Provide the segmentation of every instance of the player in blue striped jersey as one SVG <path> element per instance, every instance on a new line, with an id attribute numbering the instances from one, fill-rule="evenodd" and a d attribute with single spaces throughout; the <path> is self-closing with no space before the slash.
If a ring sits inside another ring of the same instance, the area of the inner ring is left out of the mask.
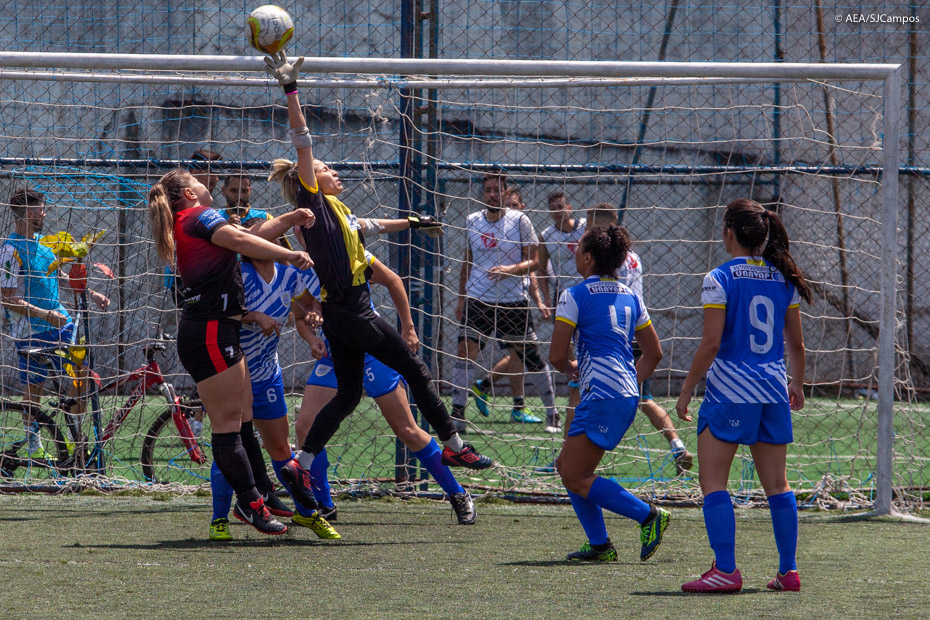
<path id="1" fill-rule="evenodd" d="M 442 463 L 440 448 L 434 439 L 416 423 L 411 412 L 406 392 L 407 386 L 400 374 L 376 359 L 371 354 L 366 354 L 364 368 L 364 391 L 375 401 L 395 435 L 423 465 L 449 497 L 459 523 L 465 525 L 475 523 L 477 516 L 471 497 L 461 486 L 448 466 Z M 308 377 L 301 408 L 295 423 L 296 436 L 300 441 L 305 437 L 322 406 L 331 399 L 338 388 L 327 341 L 311 335 L 302 334 L 311 344 L 311 352 L 318 361 Z M 366 250 L 365 255 L 368 266 L 372 269 L 371 282 L 383 285 L 388 289 L 402 323 L 413 325 L 409 304 L 401 278 Z M 310 472 L 313 479 L 313 493 L 319 504 L 322 516 L 330 520 L 336 519 L 336 510 L 331 496 L 328 478 L 328 458 L 325 448 L 314 458 Z M 309 293 L 316 296 L 320 294 L 320 282 L 311 268 L 304 272 L 304 282 Z M 416 341 L 408 341 L 408 346 L 415 350 L 420 344 Z M 371 309 L 377 312 L 372 302 Z"/>
<path id="2" fill-rule="evenodd" d="M 787 481 L 786 466 L 787 445 L 793 441 L 791 410 L 802 409 L 805 356 L 799 304 L 801 297 L 810 303 L 811 289 L 789 253 L 789 237 L 778 215 L 747 198 L 728 203 L 724 215 L 723 238 L 725 249 L 734 258 L 709 273 L 704 279 L 702 297 L 704 309 L 703 335 L 675 408 L 680 418 L 687 420 L 692 391 L 706 373 L 706 388 L 698 419 L 698 454 L 706 530 L 716 561 L 700 579 L 682 585 L 686 592 L 733 592 L 741 590 L 742 579 L 735 561 L 735 517 L 727 486 L 731 464 L 739 445 L 749 445 L 757 473 L 768 498 L 779 557 L 778 575 L 768 584 L 769 589 L 798 591 L 801 587 L 795 560 L 798 533 L 796 500 Z M 788 382 L 784 358 L 786 345 L 793 378 Z"/>
<path id="3" fill-rule="evenodd" d="M 282 371 L 278 361 L 277 348 L 281 331 L 292 311 L 303 320 L 310 311 L 319 307 L 319 303 L 308 293 L 303 273 L 291 266 L 243 257 L 241 267 L 247 312 L 243 318 L 240 333 L 240 344 L 245 357 L 250 377 L 254 425 L 262 439 L 262 443 L 272 460 L 273 470 L 286 489 L 290 488 L 280 477 L 281 468 L 293 458 L 290 442 Z M 243 420 L 243 442 L 256 442 L 247 451 L 257 487 L 262 493 L 266 507 L 277 516 L 291 516 L 293 523 L 311 528 L 320 538 L 340 538 L 339 534 L 331 527 L 313 506 L 305 506 L 295 500 L 296 514 L 289 510 L 273 493 L 273 486 L 267 475 L 260 448 L 251 429 L 252 420 Z M 221 525 L 228 512 L 233 493 L 215 464 L 210 473 L 215 507 L 210 536 L 215 539 L 229 539 Z"/>
<path id="4" fill-rule="evenodd" d="M 617 561 L 617 553 L 607 534 L 602 507 L 640 523 L 642 561 L 654 554 L 670 521 L 670 514 L 637 498 L 615 482 L 596 475 L 595 471 L 605 452 L 616 447 L 633 421 L 639 401 L 639 383 L 652 374 L 662 355 L 660 342 L 641 299 L 617 279 L 618 270 L 625 260 L 630 246 L 629 236 L 623 227 L 591 227 L 581 238 L 575 254 L 576 269 L 585 281 L 564 291 L 558 302 L 549 359 L 555 368 L 574 379 L 579 378 L 581 398 L 569 427 L 557 467 L 588 540 L 579 551 L 568 555 L 569 560 Z M 632 344 L 634 337 L 643 353 L 635 365 Z M 577 361 L 569 358 L 569 347 L 574 336 L 577 344 Z"/>

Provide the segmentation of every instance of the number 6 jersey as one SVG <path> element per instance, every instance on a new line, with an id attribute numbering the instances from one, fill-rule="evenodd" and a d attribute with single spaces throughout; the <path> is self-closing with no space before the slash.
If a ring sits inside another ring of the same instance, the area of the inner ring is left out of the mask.
<path id="1" fill-rule="evenodd" d="M 783 403 L 788 401 L 783 332 L 786 312 L 790 308 L 799 306 L 799 296 L 795 288 L 775 267 L 758 257 L 738 257 L 718 267 L 704 277 L 702 299 L 703 307 L 726 309 L 726 317 L 719 350 L 707 374 L 705 401 L 724 403 Z"/>

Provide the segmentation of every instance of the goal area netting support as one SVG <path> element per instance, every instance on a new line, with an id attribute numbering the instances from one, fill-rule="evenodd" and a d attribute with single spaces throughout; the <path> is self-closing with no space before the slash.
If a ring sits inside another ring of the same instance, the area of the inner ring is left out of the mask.
<path id="1" fill-rule="evenodd" d="M 493 170 L 506 173 L 538 235 L 553 224 L 547 199 L 560 191 L 578 219 L 594 204 L 613 204 L 644 266 L 643 294 L 665 354 L 652 380 L 652 393 L 690 452 L 696 452 L 695 422 L 678 421 L 673 405 L 702 334 L 702 276 L 727 259 L 720 240 L 723 204 L 746 196 L 779 213 L 789 232 L 792 253 L 813 284 L 814 302 L 802 305 L 807 350 L 806 407 L 794 415 L 795 442 L 788 449 L 788 476 L 802 506 L 870 508 L 879 513 L 923 507 L 930 478 L 927 410 L 906 357 L 898 281 L 905 272 L 897 233 L 901 87 L 898 65 L 858 64 L 619 62 L 341 58 L 306 58 L 299 90 L 317 156 L 337 171 L 347 187 L 341 199 L 360 217 L 397 218 L 416 210 L 442 219 L 446 233 L 438 240 L 410 231 L 365 240 L 371 252 L 404 278 L 424 356 L 447 404 L 453 383 L 460 325 L 455 316 L 468 215 L 482 210 L 482 177 Z M 86 358 L 106 384 L 146 364 L 142 347 L 160 333 L 174 334 L 178 312 L 165 268 L 156 257 L 147 221 L 146 193 L 162 173 L 179 166 L 218 177 L 214 207 L 226 206 L 229 179 L 251 181 L 250 206 L 278 216 L 289 210 L 275 185 L 265 180 L 273 158 L 293 158 L 284 99 L 258 57 L 0 52 L 0 131 L 0 225 L 5 239 L 16 226 L 7 201 L 14 188 L 26 186 L 45 193 L 48 205 L 43 235 L 67 232 L 74 241 L 106 231 L 79 261 L 89 266 L 90 287 L 111 299 L 105 310 L 63 292 L 65 303 L 81 318 Z M 67 416 L 54 408 L 51 393 L 40 407 L 55 429 L 23 420 L 21 375 L 14 316 L 6 310 L 0 344 L 3 403 L 0 419 L 0 483 L 5 488 L 197 488 L 207 482 L 210 464 L 193 462 L 173 423 L 155 424 L 166 407 L 164 395 L 152 390 L 128 409 L 132 385 L 96 395 L 83 416 Z M 540 424 L 512 422 L 513 391 L 525 390 L 527 413 L 545 418 L 536 378 L 512 360 L 500 366 L 486 418 L 468 402 L 466 439 L 498 462 L 490 471 L 458 471 L 463 485 L 488 493 L 555 501 L 565 494 L 552 465 L 563 438 Z M 328 446 L 333 482 L 343 492 L 441 493 L 392 433 L 373 399 L 365 398 Z M 669 432 L 640 414 L 618 448 L 606 456 L 599 471 L 641 495 L 670 502 L 700 498 L 696 470 L 679 472 L 669 450 Z M 309 349 L 289 326 L 283 333 L 279 353 L 292 421 L 314 366 Z M 740 450 L 730 479 L 735 499 L 749 504 L 764 498 L 747 449 Z M 159 360 L 167 378 L 184 399 L 195 396 L 171 344 Z M 476 365 L 485 373 L 510 353 L 491 338 L 479 353 Z M 552 320 L 530 303 L 541 355 L 547 358 Z M 375 286 L 372 293 L 382 315 L 397 318 L 385 289 Z M 570 276 L 539 274 L 551 290 L 571 284 Z M 555 375 L 556 406 L 566 408 L 566 380 Z M 82 424 L 85 448 L 69 445 L 68 432 Z M 82 448 L 102 456 L 78 465 L 71 462 Z M 209 458 L 209 421 L 197 441 Z M 67 452 L 47 450 L 57 432 Z M 100 432 L 122 411 L 111 438 Z M 54 248 L 63 259 L 68 251 L 60 235 Z"/>

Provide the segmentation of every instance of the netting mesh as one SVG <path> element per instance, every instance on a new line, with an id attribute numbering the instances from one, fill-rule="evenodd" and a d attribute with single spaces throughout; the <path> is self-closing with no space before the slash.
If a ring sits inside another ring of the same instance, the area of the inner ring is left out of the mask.
<path id="1" fill-rule="evenodd" d="M 467 215 L 481 210 L 481 174 L 493 165 L 507 170 L 538 233 L 550 224 L 546 196 L 562 189 L 578 214 L 599 201 L 619 205 L 645 267 L 644 296 L 666 353 L 652 381 L 657 402 L 670 410 L 701 335 L 700 282 L 705 273 L 726 259 L 719 238 L 723 203 L 748 196 L 780 212 L 793 240 L 792 251 L 815 285 L 815 303 L 803 307 L 808 355 L 809 405 L 795 417 L 795 442 L 789 452 L 789 480 L 815 502 L 867 505 L 872 500 L 876 437 L 875 400 L 879 308 L 882 106 L 880 83 L 739 84 L 484 88 L 477 77 L 469 87 L 410 91 L 412 172 L 403 192 L 413 209 L 438 214 L 447 226 L 440 241 L 384 237 L 369 244 L 374 254 L 409 278 L 412 306 L 427 358 L 444 397 L 449 398 L 459 325 L 454 316 Z M 107 229 L 87 260 L 111 267 L 113 280 L 92 268 L 90 285 L 113 300 L 107 312 L 91 305 L 85 317 L 96 370 L 107 383 L 146 364 L 140 347 L 161 329 L 173 334 L 177 312 L 151 243 L 143 200 L 149 187 L 167 168 L 205 146 L 221 154 L 215 174 L 242 168 L 253 178 L 252 205 L 278 215 L 287 210 L 275 186 L 262 180 L 269 160 L 292 155 L 283 101 L 277 89 L 182 83 L 175 73 L 179 83 L 3 80 L 0 196 L 4 202 L 15 186 L 27 185 L 46 192 L 50 206 L 44 232 L 68 231 L 76 237 Z M 654 60 L 670 21 L 667 60 L 769 60 L 773 45 L 762 38 L 774 19 L 769 6 L 677 6 L 678 14 L 639 5 L 605 7 L 567 3 L 461 2 L 442 7 L 438 38 L 426 44 L 442 57 Z M 250 6 L 222 2 L 153 9 L 97 3 L 73 19 L 66 8 L 22 9 L 0 26 L 0 40 L 19 41 L 18 50 L 238 54 L 244 45 L 242 21 Z M 360 216 L 398 216 L 402 97 L 397 81 L 388 77 L 363 88 L 313 87 L 300 92 L 318 157 L 333 164 L 346 184 L 345 202 Z M 915 217 L 913 240 L 899 239 L 901 294 L 894 482 L 902 502 L 914 505 L 930 478 L 921 391 L 927 384 L 925 312 L 917 297 L 906 298 L 925 274 L 907 289 L 906 255 L 920 256 L 922 218 Z M 501 464 L 489 472 L 462 476 L 474 485 L 499 491 L 560 492 L 551 464 L 562 439 L 535 425 L 512 424 L 509 381 L 496 384 L 489 418 L 480 417 L 469 402 L 467 439 Z M 194 463 L 187 455 L 161 395 L 151 391 L 106 444 L 105 480 L 148 482 L 142 451 L 148 437 L 157 481 L 196 486 L 208 477 L 209 464 Z M 310 55 L 398 56 L 401 43 L 393 3 L 324 4 L 285 6 L 299 18 L 294 49 Z M 344 424 L 329 449 L 334 478 L 361 488 L 422 475 L 407 463 L 376 407 L 368 398 Z M 697 495 L 696 475 L 678 475 L 665 437 L 640 415 L 623 443 L 603 464 L 602 472 L 646 493 L 672 497 Z M 19 409 L 3 411 L 4 478 L 17 482 L 67 483 L 74 474 L 21 457 L 26 434 Z M 784 47 L 790 60 L 817 59 L 817 25 L 812 15 L 796 7 L 783 10 Z M 289 331 L 282 340 L 280 357 L 293 411 L 313 364 L 307 347 Z M 843 27 L 830 22 L 825 38 L 832 60 L 883 60 L 901 43 L 889 35 L 882 47 L 850 49 Z M 1 336 L 3 393 L 15 403 L 21 390 L 13 338 L 6 331 Z M 193 392 L 171 346 L 159 360 L 167 379 L 185 396 Z M 64 414 L 48 410 L 55 427 L 38 428 L 52 449 L 68 442 Z M 757 489 L 749 459 L 734 465 L 733 485 L 749 497 Z M 103 427 L 126 400 L 129 387 L 101 397 Z M 910 196 L 926 189 L 926 178 L 915 176 L 901 198 L 903 221 Z M 487 370 L 504 355 L 492 342 L 477 360 Z M 552 325 L 536 314 L 534 318 L 545 356 Z M 695 452 L 694 426 L 676 421 L 683 441 Z M 391 321 L 394 315 L 385 292 L 375 287 L 375 301 Z M 539 398 L 527 384 L 529 411 L 542 414 Z M 11 213 L 2 208 L 0 230 L 13 230 Z M 557 405 L 565 407 L 565 381 L 558 378 Z M 926 137 L 917 132 L 917 156 Z M 91 413 L 83 423 L 92 438 Z"/>

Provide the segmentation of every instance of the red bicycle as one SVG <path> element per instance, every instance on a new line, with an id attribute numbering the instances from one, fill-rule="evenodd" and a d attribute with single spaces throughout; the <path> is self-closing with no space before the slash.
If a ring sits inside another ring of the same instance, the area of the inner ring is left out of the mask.
<path id="1" fill-rule="evenodd" d="M 209 477 L 203 467 L 208 461 L 192 423 L 203 409 L 198 399 L 183 399 L 178 396 L 173 385 L 165 380 L 155 356 L 166 351 L 165 341 L 158 340 L 142 346 L 147 363 L 127 375 L 102 386 L 95 372 L 87 382 L 91 390 L 82 401 L 91 402 L 94 391 L 107 392 L 135 383 L 125 403 L 117 409 L 104 428 L 99 413 L 72 414 L 76 399 L 62 398 L 48 402 L 50 410 L 20 401 L 0 400 L 0 477 L 18 479 L 28 483 L 86 474 L 108 474 L 107 461 L 134 462 L 124 447 L 108 445 L 147 392 L 156 391 L 164 397 L 168 407 L 157 416 L 145 435 L 139 460 L 142 472 L 141 480 L 149 482 L 190 482 L 191 474 L 197 483 Z M 64 346 L 43 348 L 22 348 L 17 353 L 47 368 L 50 376 L 55 377 L 55 361 L 74 365 L 74 355 Z M 64 394 L 58 377 L 53 379 L 55 393 Z M 86 418 L 92 419 L 91 429 L 87 434 L 82 429 Z M 56 419 L 64 420 L 64 425 L 57 424 Z"/>

